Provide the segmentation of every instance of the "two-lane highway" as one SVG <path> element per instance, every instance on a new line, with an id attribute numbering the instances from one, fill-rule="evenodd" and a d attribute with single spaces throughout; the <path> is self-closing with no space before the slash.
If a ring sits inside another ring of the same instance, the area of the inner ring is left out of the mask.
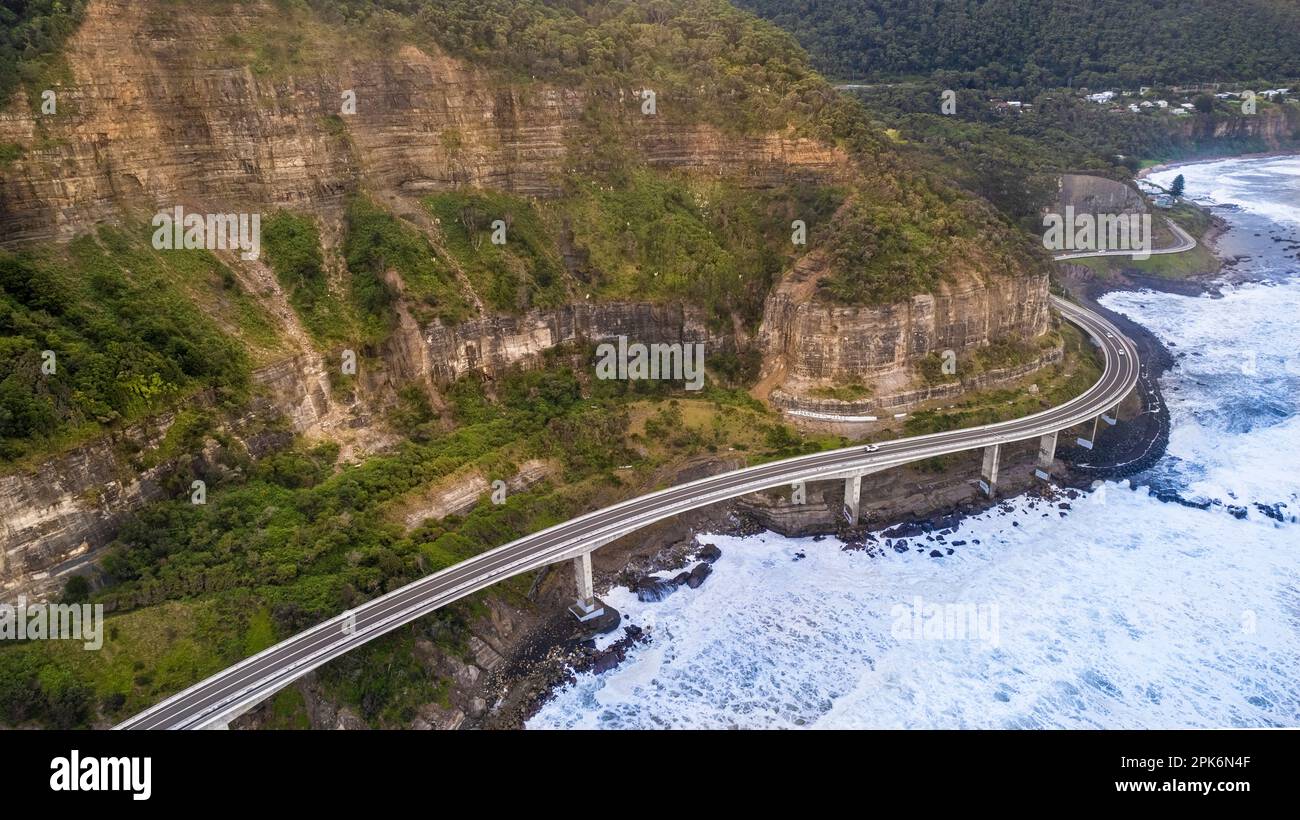
<path id="1" fill-rule="evenodd" d="M 1071 427 L 1113 408 L 1135 385 L 1138 374 L 1137 349 L 1109 321 L 1083 308 L 1053 297 L 1057 310 L 1095 339 L 1105 359 L 1103 375 L 1089 390 L 1059 406 L 1013 421 L 884 442 L 871 452 L 861 445 L 741 469 L 654 492 L 593 512 L 501 546 L 370 601 L 284 641 L 173 696 L 121 724 L 118 728 L 200 728 L 216 724 L 263 700 L 311 670 L 387 632 L 505 578 L 570 558 L 657 521 L 693 509 L 759 490 L 803 480 L 829 479 L 859 471 L 885 468 L 940 455 L 1038 436 Z"/>

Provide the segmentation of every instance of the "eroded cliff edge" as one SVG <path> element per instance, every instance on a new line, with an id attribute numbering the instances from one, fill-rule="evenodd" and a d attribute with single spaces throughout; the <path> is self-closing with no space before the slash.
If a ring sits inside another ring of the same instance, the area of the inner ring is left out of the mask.
<path id="1" fill-rule="evenodd" d="M 292 210 L 318 223 L 333 289 L 344 288 L 347 199 L 364 193 L 417 229 L 442 256 L 449 237 L 421 211 L 420 197 L 436 191 L 494 190 L 544 202 L 569 194 L 574 170 L 602 174 L 614 162 L 594 149 L 593 115 L 609 119 L 637 163 L 657 173 L 721 180 L 758 193 L 795 185 L 860 188 L 887 197 L 899 183 L 836 140 L 794 123 L 741 133 L 666 105 L 657 117 L 642 115 L 636 87 L 591 89 L 533 79 L 513 81 L 424 44 L 358 49 L 329 27 L 314 28 L 289 64 L 259 70 L 258 38 L 285 35 L 269 3 L 170 13 L 153 3 L 95 0 L 65 52 L 66 78 L 58 84 L 59 116 L 44 117 L 24 90 L 0 113 L 0 141 L 22 147 L 0 182 L 0 244 L 16 249 L 57 245 L 105 224 L 137 229 L 158 208 L 179 205 L 200 212 Z M 471 315 L 458 323 L 429 319 L 401 299 L 393 332 L 364 350 L 367 364 L 355 382 L 341 389 L 334 377 L 340 346 L 320 344 L 305 330 L 280 282 L 262 263 L 221 255 L 242 288 L 267 307 L 279 340 L 253 373 L 252 400 L 193 446 L 174 453 L 167 440 L 175 415 L 167 412 L 0 477 L 0 583 L 7 592 L 55 593 L 68 574 L 82 571 L 114 537 L 118 521 L 141 504 L 186 492 L 191 475 L 232 468 L 294 435 L 340 442 L 342 461 L 360 459 L 393 443 L 382 416 L 405 385 L 418 384 L 436 404 L 445 385 L 471 372 L 492 378 L 508 367 L 536 364 L 548 349 L 627 336 L 645 342 L 702 342 L 717 350 L 759 349 L 773 407 L 858 412 L 868 407 L 897 409 L 974 386 L 918 383 L 919 362 L 946 349 L 964 355 L 1006 338 L 1035 339 L 1048 331 L 1046 274 L 1031 265 L 1012 271 L 953 270 L 933 292 L 877 308 L 846 307 L 820 300 L 813 293 L 824 263 L 814 249 L 785 268 L 764 303 L 761 327 L 678 300 L 589 298 L 589 263 L 564 252 L 567 304 L 510 312 L 494 311 L 462 270 L 455 273 Z M 867 404 L 817 398 L 816 390 L 866 382 L 872 386 Z M 356 93 L 356 114 L 338 116 L 343 92 Z M 1053 359 L 1050 351 L 1006 376 L 1015 377 Z M 552 241 L 567 252 L 569 237 L 561 231 Z"/>

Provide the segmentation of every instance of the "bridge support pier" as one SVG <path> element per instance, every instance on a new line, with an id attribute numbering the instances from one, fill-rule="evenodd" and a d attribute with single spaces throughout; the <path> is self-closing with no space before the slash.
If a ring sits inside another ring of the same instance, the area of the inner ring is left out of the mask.
<path id="1" fill-rule="evenodd" d="M 1038 457 L 1038 468 L 1049 473 L 1054 462 L 1055 452 L 1059 435 L 1059 431 L 1055 431 L 1044 435 L 1040 439 L 1040 445 Z"/>
<path id="2" fill-rule="evenodd" d="M 1035 472 L 1036 477 L 1044 481 L 1050 481 L 1052 468 L 1054 461 L 1055 451 L 1060 431 L 1054 431 L 1043 435 L 1040 439 L 1040 444 Z"/>
<path id="3" fill-rule="evenodd" d="M 604 607 L 602 602 L 594 596 L 593 578 L 590 551 L 573 558 L 573 564 L 577 593 L 577 600 L 568 610 L 580 621 L 588 621 L 599 617 L 604 614 Z"/>
<path id="4" fill-rule="evenodd" d="M 857 525 L 860 515 L 860 502 L 862 474 L 856 474 L 845 479 L 844 507 L 844 514 L 850 526 Z"/>
<path id="5" fill-rule="evenodd" d="M 1095 444 L 1097 433 L 1097 428 L 1101 417 L 1094 418 L 1094 424 L 1089 437 L 1085 438 L 1081 436 L 1077 438 L 1077 444 L 1081 447 L 1092 450 Z"/>
<path id="6" fill-rule="evenodd" d="M 995 496 L 1000 459 L 1000 444 L 993 444 L 985 447 L 981 475 L 981 487 L 988 497 Z"/>

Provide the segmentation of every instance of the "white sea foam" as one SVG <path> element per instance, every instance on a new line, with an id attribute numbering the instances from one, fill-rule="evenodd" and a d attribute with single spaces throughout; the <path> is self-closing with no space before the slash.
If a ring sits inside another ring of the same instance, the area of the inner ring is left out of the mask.
<path id="1" fill-rule="evenodd" d="M 711 578 L 698 590 L 681 590 L 660 603 L 642 603 L 624 589 L 606 597 L 653 636 L 620 667 L 602 676 L 585 675 L 550 701 L 528 725 L 536 727 L 1138 727 L 1295 725 L 1300 711 L 1300 600 L 1295 528 L 1254 515 L 1241 522 L 1225 512 L 1191 510 L 1113 485 L 1076 502 L 1063 520 L 1058 510 L 1018 503 L 1014 514 L 991 513 L 970 521 L 947 540 L 966 540 L 951 557 L 929 558 L 934 543 L 922 541 L 924 551 L 875 557 L 842 551 L 837 540 L 714 537 L 724 553 Z M 996 648 L 981 640 L 921 640 L 895 637 L 895 606 L 909 606 L 917 595 L 934 604 L 997 605 L 999 639 Z"/>
<path id="2" fill-rule="evenodd" d="M 1199 201 L 1238 206 L 1244 210 L 1290 226 L 1300 225 L 1300 156 L 1288 156 L 1257 159 L 1227 159 L 1178 168 L 1172 168 L 1153 173 L 1148 177 L 1157 184 L 1168 187 L 1177 175 L 1183 174 L 1186 182 L 1186 195 Z M 1260 190 L 1269 189 L 1267 196 L 1259 196 Z"/>
<path id="3" fill-rule="evenodd" d="M 585 674 L 556 694 L 527 725 L 531 727 L 1190 727 L 1300 726 L 1300 524 L 1275 522 L 1252 504 L 1286 503 L 1289 514 L 1299 513 L 1300 377 L 1300 284 L 1293 280 L 1228 288 L 1221 300 L 1152 293 L 1112 293 L 1104 303 L 1148 327 L 1182 356 L 1162 380 L 1173 423 L 1168 455 L 1136 481 L 1218 503 L 1206 511 L 1156 500 L 1146 487 L 1110 482 L 1062 510 L 1022 498 L 965 522 L 945 542 L 966 541 L 949 555 L 940 543 L 908 538 L 908 552 L 877 556 L 842 551 L 837 540 L 710 537 L 724 553 L 699 590 L 682 589 L 659 603 L 642 603 L 624 588 L 603 597 L 651 635 L 619 668 L 602 675 Z M 1165 171 L 1156 180 L 1164 184 L 1184 172 L 1190 196 L 1227 196 L 1255 215 L 1298 214 L 1300 158 L 1221 161 Z M 926 603 L 997 606 L 997 640 L 921 640 L 897 629 L 897 608 L 910 606 L 919 595 Z M 1288 273 L 1292 261 L 1263 253 L 1253 263 Z M 1239 520 L 1227 506 L 1246 508 Z"/>

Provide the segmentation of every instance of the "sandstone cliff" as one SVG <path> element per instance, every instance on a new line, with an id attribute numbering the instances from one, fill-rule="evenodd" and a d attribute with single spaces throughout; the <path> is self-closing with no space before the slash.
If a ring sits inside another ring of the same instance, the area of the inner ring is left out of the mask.
<path id="1" fill-rule="evenodd" d="M 858 307 L 833 304 L 816 298 L 816 283 L 826 266 L 815 251 L 803 259 L 769 296 L 759 337 L 764 351 L 764 375 L 758 389 L 779 409 L 835 415 L 863 415 L 904 409 L 928 400 L 1016 378 L 1060 356 L 1059 349 L 1026 366 L 975 382 L 938 388 L 927 385 L 918 368 L 921 359 L 936 352 L 953 351 L 959 377 L 969 354 L 997 339 L 1031 340 L 1047 332 L 1050 318 L 1047 278 L 1043 276 L 977 278 L 966 274 L 942 283 L 934 294 L 916 295 L 906 302 L 880 307 Z M 844 399 L 827 394 L 847 385 L 865 395 Z"/>
<path id="2" fill-rule="evenodd" d="M 742 134 L 670 114 L 642 117 L 632 91 L 596 93 L 535 80 L 512 82 L 430 47 L 360 45 L 328 30 L 308 30 L 287 65 L 263 66 L 256 43 L 297 33 L 285 30 L 273 4 L 254 2 L 207 7 L 126 0 L 91 0 L 83 24 L 65 48 L 66 78 L 58 83 L 58 115 L 41 115 L 21 90 L 0 113 L 0 141 L 22 149 L 0 176 L 0 247 L 26 247 L 68 239 L 99 224 L 144 219 L 163 204 L 203 212 L 290 210 L 311 215 L 321 227 L 327 267 L 338 273 L 345 200 L 363 192 L 399 214 L 420 194 L 464 188 L 494 189 L 539 199 L 561 196 L 565 174 L 576 167 L 601 168 L 589 116 L 594 107 L 614 121 L 640 162 L 652 169 L 721 177 L 755 190 L 796 182 L 847 185 L 864 173 L 839 146 L 788 127 Z M 472 370 L 491 376 L 510 366 L 530 364 L 556 345 L 629 336 L 644 342 L 706 342 L 711 351 L 748 342 L 734 317 L 709 316 L 697 307 L 647 302 L 596 302 L 493 315 L 461 274 L 473 317 L 461 324 L 418 324 L 399 302 L 396 329 L 365 355 L 355 383 L 341 392 L 330 384 L 339 351 L 316 349 L 266 265 L 222 256 L 246 289 L 272 307 L 288 356 L 255 372 L 255 402 L 225 423 L 233 449 L 256 456 L 258 431 L 279 425 L 285 432 L 340 441 L 344 460 L 364 456 L 393 440 L 379 419 L 399 388 L 421 383 L 436 405 L 439 387 Z M 814 250 L 769 297 L 761 330 L 766 383 L 797 397 L 812 387 L 869 380 L 875 400 L 895 406 L 920 398 L 914 364 L 926 354 L 951 348 L 960 355 L 998 338 L 1039 336 L 1047 329 L 1046 277 L 958 272 L 936 292 L 882 308 L 851 308 L 819 303 L 809 289 L 819 262 Z M 178 481 L 204 453 L 180 453 L 142 470 L 116 452 L 110 438 L 0 477 L 0 583 L 6 591 L 53 592 L 63 576 L 93 560 L 131 509 L 189 485 Z M 162 446 L 170 416 L 116 434 L 144 453 Z M 437 246 L 437 229 L 425 218 L 408 218 Z M 356 114 L 339 114 L 345 91 L 356 92 Z M 876 179 L 883 191 L 899 182 Z"/>
<path id="3" fill-rule="evenodd" d="M 580 91 L 542 84 L 505 85 L 466 62 L 406 45 L 394 52 L 349 50 L 324 55 L 304 73 L 259 75 L 221 44 L 257 36 L 271 11 L 259 4 L 229 4 L 213 10 L 187 6 L 182 15 L 148 2 L 94 0 L 65 53 L 73 83 L 58 89 L 59 114 L 41 117 L 21 90 L 0 115 L 0 142 L 21 145 L 24 153 L 5 173 L 0 188 L 0 244 L 70 236 L 100 221 L 118 219 L 123 209 L 175 203 L 246 211 L 288 206 L 319 212 L 338 208 L 342 195 L 362 181 L 369 190 L 409 194 L 465 185 L 539 196 L 556 194 L 562 169 L 590 160 L 583 114 L 591 101 Z M 759 187 L 795 174 L 843 174 L 845 157 L 838 149 L 787 132 L 740 137 L 666 117 L 642 117 L 629 89 L 625 112 L 635 123 L 636 150 L 649 165 L 738 176 Z M 348 89 L 356 93 L 356 114 L 340 116 L 341 94 Z M 324 40 L 320 49 L 347 47 Z"/>

